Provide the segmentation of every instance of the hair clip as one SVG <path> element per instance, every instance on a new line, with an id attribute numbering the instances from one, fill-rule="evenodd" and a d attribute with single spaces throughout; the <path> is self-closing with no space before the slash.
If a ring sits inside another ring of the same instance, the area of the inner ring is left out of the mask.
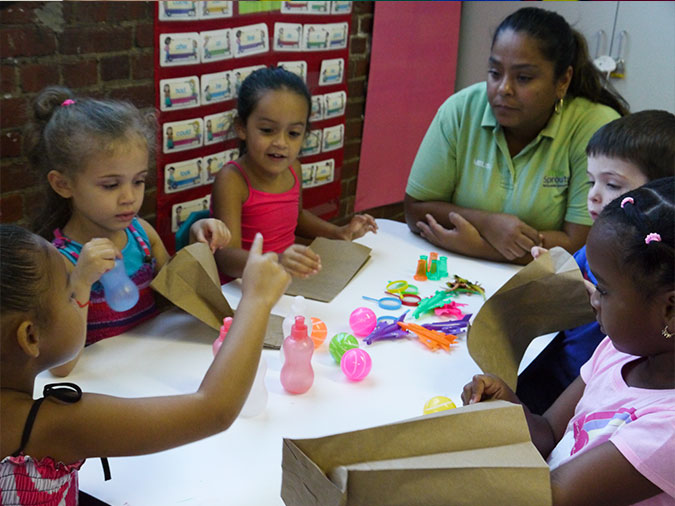
<path id="1" fill-rule="evenodd" d="M 75 104 L 75 100 L 71 99 L 67 99 L 63 101 L 61 105 L 62 107 L 67 106 L 69 106 Z"/>
<path id="2" fill-rule="evenodd" d="M 649 244 L 651 242 L 661 242 L 661 236 L 657 233 L 649 233 L 645 238 L 645 244 Z"/>
<path id="3" fill-rule="evenodd" d="M 620 206 L 623 210 L 624 207 L 627 203 L 634 204 L 634 199 L 631 197 L 625 197 L 621 202 Z"/>

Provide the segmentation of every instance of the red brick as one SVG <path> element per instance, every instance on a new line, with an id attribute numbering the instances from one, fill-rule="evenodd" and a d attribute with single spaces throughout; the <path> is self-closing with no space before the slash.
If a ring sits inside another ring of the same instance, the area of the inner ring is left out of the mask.
<path id="1" fill-rule="evenodd" d="M 34 22 L 34 9 L 41 6 L 44 2 L 15 2 L 7 3 L 10 5 L 0 10 L 0 21 L 3 25 L 24 24 L 29 24 Z"/>
<path id="2" fill-rule="evenodd" d="M 88 53 L 122 51 L 130 49 L 132 41 L 132 28 L 128 26 L 110 26 L 104 24 L 96 27 L 89 27 L 73 26 L 67 27 L 59 37 L 59 49 L 62 54 L 84 54 Z"/>
<path id="3" fill-rule="evenodd" d="M 111 22 L 130 21 L 140 19 L 152 19 L 152 10 L 147 2 L 129 1 L 121 1 L 119 2 L 108 2 L 108 15 L 106 21 Z"/>
<path id="4" fill-rule="evenodd" d="M 344 151 L 344 159 L 349 160 L 353 158 L 357 158 L 360 156 L 361 142 L 356 142 L 354 143 L 349 143 L 345 144 Z"/>
<path id="5" fill-rule="evenodd" d="M 350 55 L 358 55 L 365 54 L 367 49 L 367 38 L 365 37 L 352 36 L 350 39 Z"/>
<path id="6" fill-rule="evenodd" d="M 373 14 L 375 2 L 367 1 L 356 1 L 352 3 L 353 9 L 352 18 L 353 20 L 358 14 L 369 13 Z"/>
<path id="7" fill-rule="evenodd" d="M 5 158 L 20 156 L 22 151 L 22 136 L 20 130 L 13 130 L 0 133 L 0 157 Z"/>
<path id="8" fill-rule="evenodd" d="M 37 64 L 24 64 L 20 67 L 21 81 L 21 87 L 24 92 L 37 92 L 46 86 L 51 85 L 56 85 L 60 83 L 60 75 L 59 66 L 55 63 L 41 63 Z"/>
<path id="9" fill-rule="evenodd" d="M 131 77 L 133 80 L 144 79 L 152 79 L 154 75 L 154 53 L 150 51 L 148 52 L 133 54 L 131 57 Z"/>
<path id="10" fill-rule="evenodd" d="M 358 172 L 358 165 L 359 163 L 357 159 L 344 162 L 341 171 L 341 176 L 343 179 L 352 178 L 356 176 Z"/>
<path id="11" fill-rule="evenodd" d="M 56 49 L 56 39 L 53 31 L 45 27 L 37 25 L 26 25 L 21 27 L 3 28 L 0 32 L 0 57 L 4 58 L 28 56 L 35 56 L 50 55 L 54 53 Z"/>
<path id="12" fill-rule="evenodd" d="M 63 2 L 63 14 L 66 24 L 93 23 L 102 22 L 106 20 L 108 15 L 109 2 L 94 2 L 87 1 L 83 2 Z"/>
<path id="13" fill-rule="evenodd" d="M 0 100 L 0 128 L 9 128 L 22 126 L 24 124 L 26 117 L 26 110 L 28 103 L 27 99 L 22 96 L 20 97 L 8 98 Z"/>
<path id="14" fill-rule="evenodd" d="M 135 28 L 135 43 L 137 47 L 144 48 L 150 48 L 154 47 L 154 28 L 152 23 L 138 23 Z"/>
<path id="15" fill-rule="evenodd" d="M 65 63 L 62 66 L 63 81 L 65 85 L 73 89 L 96 85 L 98 82 L 98 65 L 95 58 L 89 59 L 79 59 L 76 61 Z"/>
<path id="16" fill-rule="evenodd" d="M 363 121 L 359 119 L 357 120 L 350 121 L 346 123 L 345 136 L 345 140 L 348 141 L 354 139 L 361 139 L 362 135 L 363 125 Z"/>
<path id="17" fill-rule="evenodd" d="M 154 83 L 148 81 L 148 84 L 115 88 L 110 90 L 109 96 L 114 99 L 121 100 L 127 100 L 132 102 L 137 108 L 154 107 L 155 92 L 154 91 Z"/>
<path id="18" fill-rule="evenodd" d="M 349 61 L 349 78 L 358 77 L 363 77 L 368 74 L 369 64 L 369 59 L 365 58 L 354 58 Z"/>
<path id="19" fill-rule="evenodd" d="M 349 97 L 360 98 L 365 96 L 365 79 L 361 79 L 357 80 L 348 80 L 348 89 L 347 93 Z"/>
<path id="20" fill-rule="evenodd" d="M 105 56 L 100 59 L 100 72 L 102 81 L 107 81 L 125 79 L 130 79 L 130 69 L 129 58 L 127 54 L 121 55 Z"/>
<path id="21" fill-rule="evenodd" d="M 15 223 L 23 218 L 23 196 L 20 194 L 12 194 L 0 198 L 0 223 Z"/>
<path id="22" fill-rule="evenodd" d="M 363 98 L 359 98 L 358 100 L 348 101 L 346 109 L 346 119 L 357 118 L 362 118 L 364 114 L 365 110 L 365 101 Z"/>
<path id="23" fill-rule="evenodd" d="M 16 159 L 18 161 L 3 163 L 0 170 L 0 192 L 5 193 L 25 189 L 40 183 L 39 178 L 35 172 L 29 166 L 25 159 Z"/>
<path id="24" fill-rule="evenodd" d="M 368 15 L 364 15 L 359 17 L 358 26 L 358 33 L 361 34 L 368 34 L 368 35 L 372 34 L 373 28 L 373 17 Z"/>
<path id="25" fill-rule="evenodd" d="M 5 94 L 11 94 L 16 91 L 17 81 L 17 67 L 14 65 L 0 65 L 0 93 Z"/>

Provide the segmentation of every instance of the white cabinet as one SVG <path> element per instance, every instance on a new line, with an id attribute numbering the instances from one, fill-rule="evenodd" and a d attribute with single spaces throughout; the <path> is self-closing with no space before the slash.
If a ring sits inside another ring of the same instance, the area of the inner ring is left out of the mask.
<path id="1" fill-rule="evenodd" d="M 623 35 L 622 52 L 625 70 L 623 79 L 610 78 L 612 83 L 628 102 L 632 112 L 647 109 L 664 109 L 675 113 L 675 1 L 558 2 L 538 2 L 536 6 L 558 12 L 575 28 L 585 35 L 588 42 L 591 57 L 604 54 L 618 57 L 619 38 Z M 492 35 L 501 20 L 510 13 L 520 8 L 533 5 L 518 1 L 490 2 L 463 2 L 457 72 L 456 90 L 485 79 Z M 600 32 L 604 33 L 604 40 L 599 40 Z"/>

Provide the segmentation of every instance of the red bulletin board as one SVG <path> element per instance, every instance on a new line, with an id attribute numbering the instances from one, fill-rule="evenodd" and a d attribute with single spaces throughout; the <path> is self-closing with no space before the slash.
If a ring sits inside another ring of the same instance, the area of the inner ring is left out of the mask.
<path id="1" fill-rule="evenodd" d="M 402 1 L 398 2 L 375 2 L 371 62 L 369 72 L 366 108 L 354 210 L 358 211 L 402 201 L 409 172 L 420 144 L 438 108 L 454 91 L 460 23 L 461 2 Z"/>
<path id="2" fill-rule="evenodd" d="M 343 160 L 349 35 L 351 16 L 351 2 L 229 2 L 199 1 L 195 2 L 156 2 L 154 23 L 156 107 L 159 114 L 157 161 L 157 230 L 171 254 L 175 251 L 175 231 L 193 210 L 200 210 L 209 207 L 213 173 L 236 154 L 239 142 L 231 128 L 213 132 L 206 130 L 206 125 L 228 126 L 230 111 L 236 110 L 236 96 L 217 102 L 210 101 L 216 94 L 202 89 L 202 83 L 213 83 L 213 74 L 222 73 L 233 82 L 237 72 L 259 65 L 270 66 L 287 61 L 296 69 L 305 62 L 305 79 L 314 101 L 308 144 L 300 159 L 303 166 L 303 207 L 326 219 L 336 216 L 339 210 L 340 176 Z M 253 27 L 267 26 L 267 36 L 257 36 Z M 248 54 L 247 35 L 259 46 Z M 183 92 L 193 81 L 199 84 L 190 87 L 193 91 Z M 274 31 L 284 26 L 287 32 Z M 185 133 L 187 129 L 194 128 L 193 134 Z"/>

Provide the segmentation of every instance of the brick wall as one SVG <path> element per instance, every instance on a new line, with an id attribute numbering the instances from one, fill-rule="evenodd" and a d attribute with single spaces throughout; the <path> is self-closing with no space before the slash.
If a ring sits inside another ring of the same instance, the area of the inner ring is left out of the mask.
<path id="1" fill-rule="evenodd" d="M 31 172 L 23 154 L 22 127 L 26 120 L 26 109 L 32 98 L 45 86 L 55 84 L 68 86 L 78 94 L 129 100 L 142 109 L 154 106 L 153 61 L 153 2 L 4 2 L 0 4 L 0 222 L 27 225 L 36 211 L 40 196 L 39 180 Z M 374 9 L 372 2 L 354 2 L 350 50 L 344 167 L 342 173 L 342 192 L 339 215 L 335 221 L 341 224 L 352 217 L 358 169 Z M 156 196 L 155 180 L 152 176 L 148 182 L 141 215 L 154 223 Z M 402 206 L 398 204 L 371 210 L 374 216 L 402 219 Z"/>

